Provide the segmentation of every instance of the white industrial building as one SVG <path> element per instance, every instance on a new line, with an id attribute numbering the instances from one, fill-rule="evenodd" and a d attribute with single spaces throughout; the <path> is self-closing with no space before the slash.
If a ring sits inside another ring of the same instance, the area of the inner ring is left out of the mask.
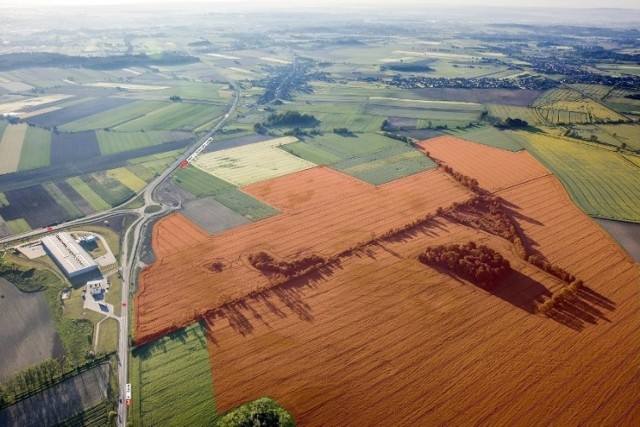
<path id="1" fill-rule="evenodd" d="M 47 236 L 42 239 L 43 246 L 47 252 L 66 275 L 70 278 L 98 269 L 98 265 L 87 251 L 82 248 L 69 233 L 61 232 L 54 235 Z"/>

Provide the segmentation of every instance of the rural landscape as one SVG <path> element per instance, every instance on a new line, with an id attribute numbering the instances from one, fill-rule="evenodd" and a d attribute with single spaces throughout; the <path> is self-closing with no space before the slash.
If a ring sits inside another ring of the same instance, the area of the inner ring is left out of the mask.
<path id="1" fill-rule="evenodd" d="M 189 8 L 167 2 L 125 5 L 0 5 L 0 426 L 191 426 L 540 425 L 636 426 L 640 418 L 640 9 L 531 8 L 419 4 L 291 4 L 194 2 Z"/>

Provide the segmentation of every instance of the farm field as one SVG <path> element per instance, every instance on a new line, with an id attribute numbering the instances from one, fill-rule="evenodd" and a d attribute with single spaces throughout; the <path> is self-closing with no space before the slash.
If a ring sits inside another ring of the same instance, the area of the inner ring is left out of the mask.
<path id="1" fill-rule="evenodd" d="M 111 368 L 108 364 L 102 364 L 66 380 L 4 409 L 0 410 L 0 425 L 18 425 L 28 427 L 39 427 L 43 425 L 56 425 L 64 420 L 95 406 L 107 398 L 107 393 Z"/>
<path id="2" fill-rule="evenodd" d="M 569 141 L 565 139 L 541 135 L 523 134 L 525 148 L 535 156 L 555 174 L 565 186 L 575 203 L 588 214 L 597 218 L 622 220 L 640 222 L 640 182 L 637 178 L 639 169 L 617 152 L 584 143 Z"/>
<path id="3" fill-rule="evenodd" d="M 101 154 L 105 155 L 123 152 L 161 144 L 175 140 L 184 139 L 188 139 L 192 137 L 191 133 L 183 132 L 149 131 L 150 132 L 107 132 L 103 130 L 97 130 L 96 134 Z"/>
<path id="4" fill-rule="evenodd" d="M 99 113 L 95 113 L 85 118 L 67 122 L 60 126 L 61 130 L 69 132 L 76 132 L 97 129 L 113 128 L 120 125 L 144 116 L 144 115 L 170 104 L 168 102 L 148 101 L 135 101 Z"/>
<path id="5" fill-rule="evenodd" d="M 111 206 L 104 200 L 80 177 L 74 177 L 66 180 L 65 182 L 70 185 L 72 189 L 80 195 L 91 207 L 95 211 L 107 210 Z"/>
<path id="6" fill-rule="evenodd" d="M 184 203 L 184 209 L 180 212 L 196 224 L 201 228 L 211 234 L 217 233 L 250 222 L 247 218 L 241 215 L 218 201 L 212 197 L 206 197 Z"/>
<path id="7" fill-rule="evenodd" d="M 281 145 L 297 141 L 296 137 L 282 137 L 237 148 L 233 148 L 202 154 L 193 161 L 194 166 L 216 177 L 233 184 L 241 186 L 253 183 L 313 167 L 315 164 L 291 155 L 277 148 Z"/>
<path id="8" fill-rule="evenodd" d="M 21 156 L 18 166 L 19 171 L 29 170 L 49 166 L 51 157 L 51 132 L 47 130 L 32 127 L 28 127 L 25 136 L 21 152 Z"/>
<path id="9" fill-rule="evenodd" d="M 448 133 L 454 136 L 471 141 L 494 147 L 509 151 L 516 152 L 523 149 L 519 142 L 521 138 L 516 132 L 507 130 L 499 130 L 491 126 L 487 127 L 475 128 L 468 130 L 461 131 L 453 130 L 449 130 Z"/>
<path id="10" fill-rule="evenodd" d="M 298 157 L 320 165 L 328 165 L 333 168 L 375 185 L 381 184 L 435 167 L 435 163 L 418 151 L 404 143 L 375 133 L 358 134 L 346 136 L 331 133 L 315 137 L 311 140 L 283 145 L 282 149 Z"/>
<path id="11" fill-rule="evenodd" d="M 94 99 L 90 99 L 79 104 L 75 104 L 53 111 L 29 117 L 27 121 L 36 125 L 48 128 L 60 127 L 61 130 L 70 131 L 77 130 L 65 125 L 63 124 L 74 122 L 103 113 L 108 114 L 110 110 L 123 106 L 132 102 L 132 100 L 123 98 L 107 97 L 101 97 Z"/>
<path id="12" fill-rule="evenodd" d="M 36 228 L 45 226 L 53 223 L 62 221 L 66 218 L 67 213 L 45 189 L 42 185 L 39 185 L 17 190 L 12 190 L 5 192 L 6 197 L 9 203 L 8 205 L 0 207 L 0 215 L 8 224 L 11 228 L 11 221 L 16 220 L 24 220 L 30 228 Z"/>
<path id="13" fill-rule="evenodd" d="M 8 125 L 4 130 L 4 132 L 0 132 L 0 160 L 0 174 L 16 172 L 19 168 L 20 159 L 25 135 L 27 131 L 27 125 L 23 123 L 15 125 Z"/>
<path id="14" fill-rule="evenodd" d="M 539 113 L 547 122 L 555 124 L 582 123 L 628 121 L 628 119 L 603 105 L 587 97 L 576 90 L 560 88 L 550 90 L 542 94 L 532 105 L 538 109 Z"/>
<path id="15" fill-rule="evenodd" d="M 216 406 L 221 412 L 266 394 L 280 401 L 302 425 L 331 425 L 346 419 L 369 425 L 382 418 L 393 424 L 487 422 L 498 425 L 519 422 L 588 422 L 627 425 L 637 416 L 637 394 L 627 392 L 638 372 L 640 342 L 635 314 L 639 308 L 638 270 L 632 260 L 569 201 L 561 185 L 526 152 L 514 153 L 463 141 L 456 148 L 448 136 L 423 143 L 426 150 L 439 151 L 440 160 L 460 171 L 486 170 L 478 179 L 505 199 L 531 248 L 584 280 L 587 285 L 571 315 L 555 320 L 530 314 L 532 302 L 563 287 L 559 280 L 520 260 L 511 242 L 440 218 L 401 239 L 386 240 L 340 260 L 340 266 L 269 288 L 265 276 L 246 265 L 246 256 L 264 250 L 278 259 L 292 260 L 310 254 L 328 256 L 436 209 L 472 196 L 440 170 L 424 172 L 375 188 L 324 167 L 315 168 L 249 186 L 244 190 L 283 211 L 281 215 L 219 234 L 204 241 L 199 238 L 177 252 L 171 245 L 181 235 L 202 233 L 193 224 L 191 231 L 168 224 L 153 232 L 159 249 L 158 261 L 142 272 L 136 303 L 136 340 L 144 341 L 158 333 L 182 326 L 182 321 L 213 308 L 207 316 Z M 496 290 L 488 292 L 417 262 L 414 257 L 428 245 L 475 240 L 495 248 L 508 258 L 517 271 Z M 351 213 L 337 215 L 325 209 L 319 222 L 307 216 L 320 205 Z M 509 174 L 506 169 L 515 165 L 529 174 Z M 191 277 L 181 277 L 179 269 L 188 262 Z M 214 262 L 222 264 L 220 272 L 207 268 Z M 550 392 L 561 397 L 552 402 L 547 398 Z M 463 157 L 458 154 L 480 147 Z"/>
<path id="16" fill-rule="evenodd" d="M 617 221 L 598 219 L 597 221 L 613 238 L 617 240 L 622 247 L 627 251 L 636 262 L 640 264 L 640 224 Z"/>
<path id="17" fill-rule="evenodd" d="M 216 413 L 216 408 L 205 328 L 197 323 L 189 327 L 175 332 L 157 341 L 135 349 L 131 360 L 132 388 L 136 390 L 133 409 L 135 425 L 143 426 L 162 425 L 213 425 Z"/>
<path id="18" fill-rule="evenodd" d="M 510 106 L 494 104 L 488 104 L 487 107 L 490 115 L 498 118 L 504 121 L 508 118 L 518 118 L 527 122 L 531 125 L 544 125 L 548 123 L 540 112 L 536 109 L 528 107 L 516 106 Z"/>
<path id="19" fill-rule="evenodd" d="M 279 257 L 286 258 L 301 253 L 329 256 L 370 237 L 373 232 L 380 233 L 416 218 L 431 210 L 469 197 L 467 191 L 455 185 L 445 173 L 435 170 L 418 173 L 381 186 L 375 187 L 325 167 L 318 167 L 246 187 L 243 191 L 280 210 L 281 214 L 209 237 L 189 221 L 180 221 L 179 225 L 173 224 L 182 215 L 174 215 L 158 222 L 153 232 L 153 247 L 158 260 L 142 272 L 136 297 L 136 341 L 144 340 L 169 326 L 163 316 L 170 310 L 173 327 L 181 327 L 191 321 L 197 314 L 217 305 L 226 297 L 238 296 L 234 283 L 244 283 L 247 290 L 266 283 L 264 277 L 252 268 L 238 264 L 236 268 L 220 273 L 212 273 L 206 266 L 218 258 L 229 264 L 257 250 L 266 250 Z M 182 273 L 185 261 L 191 265 L 191 274 L 186 278 Z M 178 297 L 174 292 L 176 285 L 184 290 Z M 215 293 L 203 283 L 215 284 Z M 213 274 L 220 279 L 212 282 Z M 180 257 L 170 256 L 178 252 Z"/>
<path id="20" fill-rule="evenodd" d="M 136 193 L 140 191 L 148 184 L 133 173 L 128 169 L 123 167 L 106 171 L 106 176 L 120 183 L 132 191 Z"/>
<path id="21" fill-rule="evenodd" d="M 63 99 L 70 98 L 72 95 L 58 94 L 52 94 L 43 96 L 27 98 L 23 100 L 4 103 L 0 105 L 0 114 L 13 113 L 17 113 L 31 107 L 40 106 L 55 102 Z"/>
<path id="22" fill-rule="evenodd" d="M 191 131 L 206 123 L 210 122 L 223 114 L 226 105 L 200 104 L 192 104 L 184 102 L 170 103 L 147 113 L 143 116 L 113 127 L 115 130 L 123 132 L 133 132 L 141 130 L 180 130 Z"/>
<path id="23" fill-rule="evenodd" d="M 2 278 L 0 278 L 0 329 L 0 346 L 4 349 L 0 354 L 0 382 L 4 382 L 21 370 L 44 361 L 50 358 L 63 356 L 64 352 L 49 306 L 45 297 L 44 292 L 28 293 L 21 292 L 16 286 Z M 29 336 L 28 341 L 23 338 Z"/>
<path id="24" fill-rule="evenodd" d="M 526 181 L 534 180 L 550 174 L 534 157 L 524 151 L 515 153 L 493 147 L 473 143 L 451 136 L 442 136 L 425 141 L 418 144 L 422 149 L 429 152 L 431 157 L 453 167 L 455 171 L 477 179 L 482 188 L 492 191 L 508 188 Z M 491 168 L 487 168 L 486 164 L 492 164 Z"/>
<path id="25" fill-rule="evenodd" d="M 472 89 L 466 88 L 462 89 L 456 88 L 424 88 L 411 90 L 412 93 L 428 99 L 463 102 L 470 102 L 482 104 L 497 104 L 526 107 L 541 95 L 542 91 L 530 90 L 496 89 Z"/>
<path id="26" fill-rule="evenodd" d="M 417 100 L 377 97 L 371 97 L 365 106 L 364 112 L 367 114 L 387 117 L 391 116 L 396 117 L 414 118 L 432 122 L 433 126 L 444 126 L 453 127 L 461 125 L 466 125 L 479 119 L 479 115 L 484 109 L 483 105 L 464 102 L 438 101 Z"/>

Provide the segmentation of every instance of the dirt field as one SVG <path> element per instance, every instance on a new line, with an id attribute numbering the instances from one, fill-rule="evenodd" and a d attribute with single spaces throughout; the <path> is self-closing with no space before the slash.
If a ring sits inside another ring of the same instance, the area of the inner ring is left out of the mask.
<path id="1" fill-rule="evenodd" d="M 326 167 L 317 167 L 311 169 L 244 188 L 246 192 L 284 212 L 278 215 L 222 233 L 207 239 L 202 237 L 207 235 L 181 215 L 173 215 L 159 222 L 154 229 L 153 247 L 158 261 L 141 273 L 139 290 L 136 297 L 136 340 L 142 340 L 164 329 L 188 324 L 199 314 L 229 298 L 244 294 L 267 282 L 266 278 L 248 264 L 246 258 L 250 253 L 265 250 L 280 258 L 297 257 L 301 254 L 315 254 L 330 256 L 372 236 L 402 225 L 442 206 L 466 199 L 470 194 L 442 172 L 434 170 L 416 174 L 378 187 L 374 187 Z M 226 265 L 223 271 L 215 273 L 208 268 L 216 260 Z"/>
<path id="2" fill-rule="evenodd" d="M 250 222 L 248 219 L 225 206 L 211 197 L 207 197 L 186 203 L 182 213 L 188 218 L 210 234 L 214 234 Z"/>
<path id="3" fill-rule="evenodd" d="M 100 151 L 96 135 L 94 131 L 86 131 L 88 132 L 68 133 L 52 133 L 51 140 L 51 164 L 66 164 L 70 162 L 79 161 L 100 156 Z"/>
<path id="4" fill-rule="evenodd" d="M 103 364 L 90 370 L 86 371 L 48 389 L 4 409 L 0 410 L 0 425 L 7 426 L 36 427 L 56 425 L 62 421 L 93 406 L 106 399 L 108 383 L 110 374 L 110 368 L 108 364 Z"/>
<path id="5" fill-rule="evenodd" d="M 64 351 L 56 330 L 44 293 L 24 293 L 20 291 L 12 284 L 0 277 L 0 308 L 0 361 L 0 384 L 24 368 L 51 358 L 62 356 Z"/>
<path id="6" fill-rule="evenodd" d="M 515 425 L 633 425 L 640 415 L 640 283 L 638 266 L 597 225 L 574 206 L 560 183 L 525 153 L 512 153 L 443 136 L 422 145 L 456 170 L 471 175 L 504 198 L 530 249 L 584 280 L 586 287 L 552 319 L 530 313 L 534 301 L 563 287 L 559 280 L 519 259 L 513 243 L 438 217 L 427 226 L 343 258 L 339 265 L 277 287 L 255 292 L 266 277 L 250 266 L 246 257 L 262 249 L 285 261 L 311 254 L 330 255 L 422 215 L 471 195 L 440 170 L 429 171 L 374 188 L 326 168 L 316 168 L 247 187 L 243 190 L 284 211 L 280 215 L 226 232 L 170 258 L 168 246 L 159 261 L 143 272 L 136 306 L 137 340 L 152 335 L 170 322 L 177 326 L 206 307 L 245 294 L 235 304 L 228 304 L 207 317 L 217 410 L 223 411 L 263 395 L 272 396 L 291 411 L 299 425 L 375 425 L 383 418 L 388 425 Z M 491 293 L 450 275 L 418 263 L 415 257 L 429 245 L 471 241 L 491 246 L 508 259 L 516 272 Z M 167 226 L 159 232 L 161 247 L 179 235 L 199 232 Z M 220 273 L 208 268 L 215 260 L 223 264 Z"/>
<path id="7" fill-rule="evenodd" d="M 475 144 L 452 136 L 443 136 L 419 143 L 420 147 L 429 153 L 432 158 L 443 161 L 444 163 L 453 167 L 455 171 L 472 177 L 478 180 L 481 187 L 491 191 L 502 189 L 551 174 L 532 156 L 526 152 L 511 153 L 500 149 L 479 144 Z"/>

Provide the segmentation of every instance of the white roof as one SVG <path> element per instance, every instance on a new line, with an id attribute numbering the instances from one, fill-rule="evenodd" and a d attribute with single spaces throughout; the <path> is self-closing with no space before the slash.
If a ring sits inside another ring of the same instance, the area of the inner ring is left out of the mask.
<path id="1" fill-rule="evenodd" d="M 97 267 L 97 265 L 93 258 L 73 239 L 69 233 L 61 232 L 54 235 L 47 236 L 42 239 L 42 243 L 56 260 L 61 267 L 66 271 L 68 275 L 72 275 L 77 272 L 84 271 Z"/>

